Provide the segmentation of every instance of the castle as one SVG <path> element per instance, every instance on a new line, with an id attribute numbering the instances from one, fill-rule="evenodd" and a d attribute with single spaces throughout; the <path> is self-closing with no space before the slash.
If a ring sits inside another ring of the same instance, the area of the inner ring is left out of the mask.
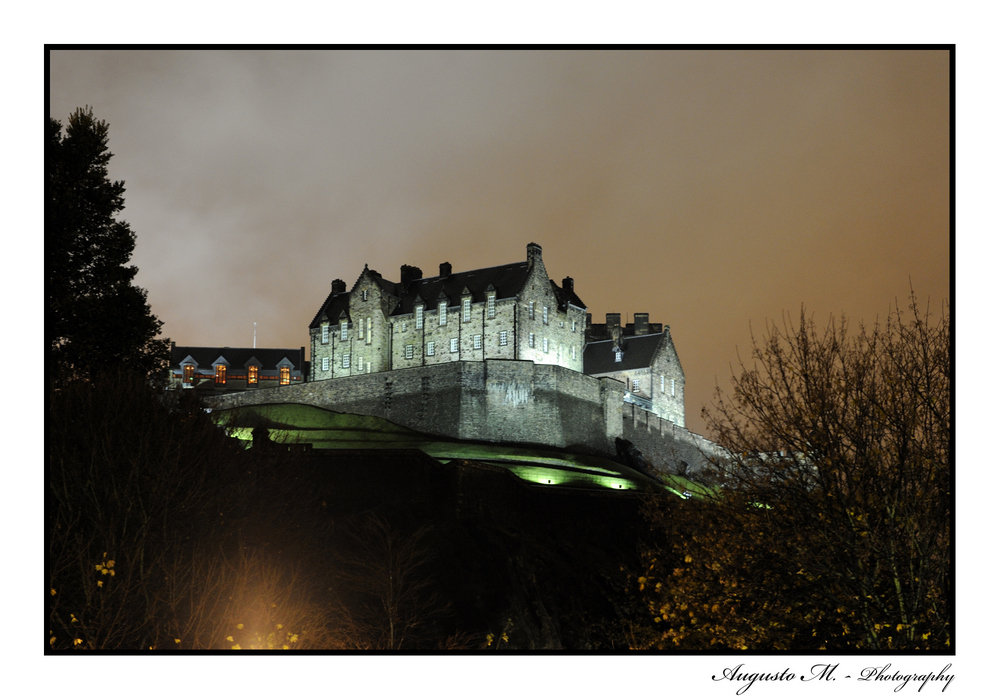
<path id="1" fill-rule="evenodd" d="M 529 243 L 525 261 L 456 273 L 448 262 L 440 264 L 438 276 L 425 278 L 419 267 L 401 265 L 399 282 L 390 281 L 366 265 L 350 290 L 337 278 L 309 325 L 310 359 L 305 383 L 250 390 L 210 398 L 210 404 L 221 408 L 264 403 L 307 403 L 349 413 L 378 416 L 413 429 L 454 438 L 573 447 L 614 455 L 618 437 L 631 441 L 659 467 L 677 470 L 699 461 L 696 453 L 705 440 L 684 430 L 684 375 L 667 325 L 648 322 L 648 314 L 636 312 L 634 323 L 621 326 L 619 314 L 608 314 L 605 324 L 593 324 L 570 276 L 559 285 L 548 278 L 539 244 Z"/>

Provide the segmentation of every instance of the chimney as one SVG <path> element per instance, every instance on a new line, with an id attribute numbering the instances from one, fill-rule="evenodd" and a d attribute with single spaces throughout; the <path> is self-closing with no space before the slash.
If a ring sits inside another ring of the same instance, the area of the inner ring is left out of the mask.
<path id="1" fill-rule="evenodd" d="M 440 263 L 439 270 L 440 277 L 449 277 L 452 273 L 452 265 L 448 262 Z"/>
<path id="2" fill-rule="evenodd" d="M 405 290 L 411 282 L 422 278 L 422 270 L 419 268 L 414 266 L 403 264 L 400 269 L 401 286 Z"/>
<path id="3" fill-rule="evenodd" d="M 346 291 L 346 285 L 344 281 L 340 279 L 336 279 L 331 282 L 332 293 L 337 294 L 342 293 Z"/>
<path id="4" fill-rule="evenodd" d="M 606 313 L 606 324 L 609 331 L 613 328 L 620 327 L 621 325 L 621 313 Z"/>
<path id="5" fill-rule="evenodd" d="M 541 261 L 542 251 L 541 246 L 535 243 L 529 243 L 527 246 L 527 259 L 530 266 L 533 266 L 536 261 Z"/>
<path id="6" fill-rule="evenodd" d="M 645 335 L 649 333 L 648 313 L 637 313 L 634 314 L 634 335 Z"/>
<path id="7" fill-rule="evenodd" d="M 572 277 L 564 277 L 562 284 L 563 289 L 569 292 L 574 292 L 574 281 Z"/>

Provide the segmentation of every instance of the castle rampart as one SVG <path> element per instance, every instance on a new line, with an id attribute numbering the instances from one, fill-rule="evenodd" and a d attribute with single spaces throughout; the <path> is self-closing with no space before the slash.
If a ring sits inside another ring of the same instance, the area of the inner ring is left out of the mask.
<path id="1" fill-rule="evenodd" d="M 513 442 L 574 448 L 614 455 L 614 439 L 621 436 L 624 384 L 615 380 L 591 377 L 558 365 L 544 365 L 525 360 L 487 360 L 483 362 L 462 361 L 310 382 L 306 384 L 205 398 L 206 405 L 223 408 L 272 403 L 304 403 L 343 412 L 377 416 L 409 428 L 446 437 L 494 442 Z"/>

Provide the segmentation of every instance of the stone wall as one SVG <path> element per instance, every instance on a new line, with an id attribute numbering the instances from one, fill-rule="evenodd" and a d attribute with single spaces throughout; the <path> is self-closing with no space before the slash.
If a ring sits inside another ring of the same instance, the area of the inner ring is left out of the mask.
<path id="1" fill-rule="evenodd" d="M 614 439 L 622 435 L 623 384 L 612 379 L 590 377 L 563 367 L 515 360 L 487 360 L 483 362 L 455 362 L 311 382 L 305 384 L 211 398 L 205 402 L 218 408 L 271 403 L 304 403 L 343 412 L 377 416 L 415 430 L 460 439 L 537 444 L 574 448 L 614 456 Z"/>
<path id="2" fill-rule="evenodd" d="M 708 456 L 717 454 L 719 449 L 716 444 L 700 435 L 690 432 L 685 428 L 633 404 L 624 404 L 622 437 L 635 445 L 654 468 L 665 473 L 698 476 L 708 468 Z"/>

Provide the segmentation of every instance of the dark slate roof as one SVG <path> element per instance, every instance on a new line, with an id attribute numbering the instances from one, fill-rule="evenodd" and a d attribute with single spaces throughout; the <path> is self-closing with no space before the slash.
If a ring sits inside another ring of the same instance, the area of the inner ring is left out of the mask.
<path id="1" fill-rule="evenodd" d="M 621 362 L 615 362 L 614 341 L 610 340 L 591 342 L 585 346 L 583 358 L 584 362 L 584 373 L 588 375 L 601 374 L 650 367 L 660 341 L 663 337 L 663 333 L 635 336 L 622 336 L 621 345 L 623 352 L 623 358 Z"/>
<path id="2" fill-rule="evenodd" d="M 222 356 L 231 368 L 243 368 L 253 358 L 260 362 L 261 371 L 278 371 L 278 363 L 287 358 L 293 365 L 293 371 L 301 372 L 305 370 L 303 349 L 254 348 L 172 346 L 171 351 L 170 367 L 175 370 L 180 369 L 180 362 L 190 355 L 197 364 L 199 369 L 211 368 L 216 359 Z"/>
<path id="3" fill-rule="evenodd" d="M 569 303 L 582 309 L 586 308 L 585 304 L 579 298 L 574 291 L 570 291 L 563 288 L 558 285 L 552 280 L 550 280 L 551 285 L 558 302 L 559 309 L 565 311 Z"/>
<path id="4" fill-rule="evenodd" d="M 470 271 L 453 273 L 445 277 L 435 277 L 423 278 L 411 281 L 406 290 L 402 290 L 396 295 L 400 297 L 400 303 L 393 312 L 393 315 L 412 313 L 417 295 L 429 306 L 434 306 L 442 293 L 447 297 L 450 306 L 457 306 L 467 288 L 474 302 L 484 302 L 491 286 L 498 299 L 515 297 L 523 288 L 528 276 L 529 264 L 525 261 Z"/>

